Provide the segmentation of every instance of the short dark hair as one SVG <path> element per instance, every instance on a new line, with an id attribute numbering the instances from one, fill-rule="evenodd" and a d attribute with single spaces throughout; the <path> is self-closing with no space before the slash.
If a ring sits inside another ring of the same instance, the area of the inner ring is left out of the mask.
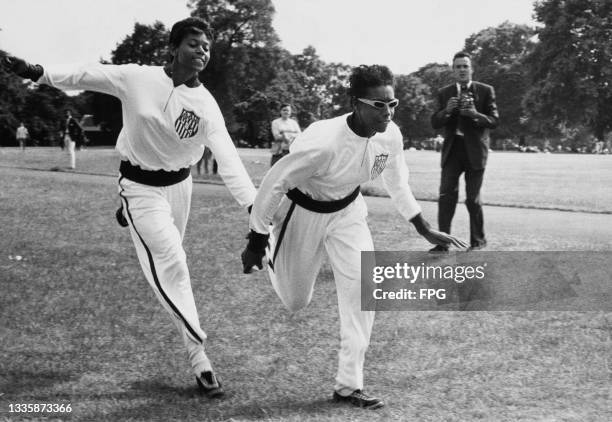
<path id="1" fill-rule="evenodd" d="M 214 33 L 212 28 L 208 22 L 201 18 L 195 17 L 190 17 L 175 23 L 170 30 L 169 43 L 170 47 L 178 47 L 187 34 L 198 34 L 203 33 L 212 42 Z"/>
<path id="2" fill-rule="evenodd" d="M 291 104 L 287 103 L 282 103 L 280 106 L 279 110 L 281 110 L 286 107 L 292 107 Z"/>
<path id="3" fill-rule="evenodd" d="M 454 61 L 458 58 L 466 58 L 470 60 L 471 62 L 472 58 L 472 57 L 469 53 L 462 51 L 457 53 L 453 56 L 453 58 L 452 62 L 454 63 Z"/>
<path id="4" fill-rule="evenodd" d="M 369 66 L 365 65 L 360 65 L 360 66 L 353 68 L 349 80 L 349 96 L 357 98 L 362 97 L 366 95 L 366 91 L 370 88 L 389 85 L 394 86 L 395 84 L 395 79 L 392 73 L 388 67 L 381 65 L 373 65 Z"/>

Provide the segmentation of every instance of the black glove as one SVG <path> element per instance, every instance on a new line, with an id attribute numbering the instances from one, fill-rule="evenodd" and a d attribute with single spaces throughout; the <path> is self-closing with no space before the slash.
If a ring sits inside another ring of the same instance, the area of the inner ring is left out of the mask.
<path id="1" fill-rule="evenodd" d="M 12 56 L 5 56 L 2 60 L 4 67 L 9 71 L 21 77 L 29 79 L 33 81 L 37 81 L 43 74 L 44 70 L 42 66 L 37 64 L 33 65 L 20 58 Z"/>
<path id="2" fill-rule="evenodd" d="M 268 244 L 269 234 L 261 234 L 251 230 L 247 237 L 249 241 L 245 249 L 242 253 L 241 256 L 243 267 L 243 272 L 247 274 L 251 273 L 254 266 L 261 270 L 263 267 L 262 261 L 265 255 L 265 249 Z"/>
<path id="3" fill-rule="evenodd" d="M 419 214 L 412 218 L 410 221 L 414 226 L 417 231 L 420 235 L 424 235 L 429 232 L 431 227 L 429 223 L 423 218 L 421 213 L 419 213 Z"/>

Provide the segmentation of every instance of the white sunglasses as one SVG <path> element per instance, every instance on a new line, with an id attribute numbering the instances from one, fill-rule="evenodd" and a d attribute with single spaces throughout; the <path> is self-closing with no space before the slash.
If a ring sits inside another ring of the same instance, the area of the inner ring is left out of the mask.
<path id="1" fill-rule="evenodd" d="M 378 109 L 384 109 L 388 106 L 391 110 L 398 106 L 400 100 L 396 99 L 392 99 L 388 101 L 375 100 L 371 100 L 362 98 L 357 98 L 357 100 L 361 102 L 369 105 Z"/>

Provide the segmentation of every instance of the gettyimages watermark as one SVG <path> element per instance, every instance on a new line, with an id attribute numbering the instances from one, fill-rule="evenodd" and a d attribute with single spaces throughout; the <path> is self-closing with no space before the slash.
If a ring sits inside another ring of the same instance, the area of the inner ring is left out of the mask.
<path id="1" fill-rule="evenodd" d="M 368 251 L 361 254 L 361 301 L 363 310 L 392 311 L 452 311 L 456 310 L 489 311 L 612 311 L 612 251 L 555 252 L 457 252 L 445 254 L 434 254 L 426 252 L 386 252 Z"/>

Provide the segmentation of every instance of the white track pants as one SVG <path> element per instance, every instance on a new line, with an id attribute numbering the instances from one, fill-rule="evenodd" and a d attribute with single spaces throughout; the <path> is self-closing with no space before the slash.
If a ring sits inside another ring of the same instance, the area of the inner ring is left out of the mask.
<path id="1" fill-rule="evenodd" d="M 192 290 L 185 252 L 182 243 L 190 209 L 192 190 L 192 176 L 172 186 L 158 187 L 143 185 L 124 178 L 119 178 L 119 193 L 123 203 L 125 216 L 128 220 L 131 234 L 143 272 L 163 307 L 170 313 L 180 333 L 189 355 L 195 373 L 211 368 L 204 352 L 203 343 L 206 336 L 200 325 Z"/>
<path id="2" fill-rule="evenodd" d="M 335 390 L 346 396 L 356 389 L 363 389 L 363 368 L 365 353 L 368 347 L 374 318 L 374 312 L 361 310 L 361 295 L 360 254 L 362 250 L 374 250 L 370 232 L 366 222 L 367 208 L 363 198 L 360 194 L 356 200 L 343 210 L 333 213 L 325 214 L 312 212 L 293 204 L 287 197 L 283 199 L 273 221 L 272 239 L 268 259 L 273 259 L 273 265 L 268 270 L 272 284 L 277 294 L 288 309 L 293 312 L 305 307 L 311 300 L 315 281 L 324 259 L 324 252 L 327 252 L 333 270 L 337 293 L 340 318 L 340 334 L 341 340 Z M 274 257 L 277 242 L 280 245 Z"/>

